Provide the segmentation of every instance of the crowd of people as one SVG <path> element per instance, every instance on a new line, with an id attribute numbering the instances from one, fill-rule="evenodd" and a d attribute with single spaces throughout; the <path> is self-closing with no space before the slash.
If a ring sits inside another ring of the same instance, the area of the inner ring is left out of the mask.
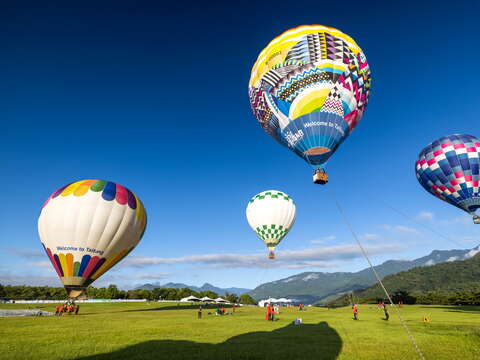
<path id="1" fill-rule="evenodd" d="M 63 304 L 64 305 L 56 306 L 55 309 L 55 316 L 61 316 L 64 314 L 73 314 L 78 315 L 80 307 L 81 306 L 72 301 L 68 301 Z"/>

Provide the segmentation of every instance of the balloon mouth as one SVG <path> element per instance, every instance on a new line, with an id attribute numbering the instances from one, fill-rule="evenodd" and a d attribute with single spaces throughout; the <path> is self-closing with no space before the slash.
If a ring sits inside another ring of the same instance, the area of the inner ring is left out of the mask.
<path id="1" fill-rule="evenodd" d="M 272 260 L 275 259 L 275 255 L 273 251 L 270 251 L 268 255 L 268 259 Z"/>
<path id="2" fill-rule="evenodd" d="M 86 293 L 86 289 L 85 287 L 75 286 L 65 286 L 65 289 L 69 298 L 74 299 L 85 299 L 87 298 Z"/>
<path id="3" fill-rule="evenodd" d="M 331 151 L 329 148 L 321 146 L 317 147 L 314 147 L 308 150 L 304 151 L 304 155 L 314 156 L 315 155 L 322 155 L 330 152 Z"/>
<path id="4" fill-rule="evenodd" d="M 86 299 L 86 289 L 93 281 L 93 279 L 80 277 L 76 276 L 69 276 L 61 278 L 63 284 L 69 298 L 76 299 Z"/>

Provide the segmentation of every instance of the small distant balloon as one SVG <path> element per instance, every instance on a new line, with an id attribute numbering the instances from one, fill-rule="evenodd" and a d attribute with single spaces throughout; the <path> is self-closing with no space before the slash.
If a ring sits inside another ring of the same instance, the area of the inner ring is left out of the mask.
<path id="1" fill-rule="evenodd" d="M 480 159 L 480 140 L 474 136 L 465 134 L 455 134 L 443 137 L 428 144 L 420 153 L 415 167 L 417 179 L 424 188 L 427 191 L 438 198 L 472 215 L 475 224 L 480 224 L 480 217 L 475 214 L 480 207 L 479 178 L 480 173 L 479 169 Z"/>
<path id="2" fill-rule="evenodd" d="M 269 256 L 270 260 L 275 258 L 274 251 L 276 247 L 288 233 L 294 224 L 296 216 L 296 207 L 292 198 L 283 192 L 275 190 L 268 190 L 255 195 L 249 202 L 247 206 L 246 213 L 247 219 L 250 226 L 257 235 L 265 244 L 270 252 Z"/>
<path id="3" fill-rule="evenodd" d="M 134 193 L 119 184 L 102 180 L 82 180 L 62 187 L 53 193 L 44 204 L 38 220 L 38 231 L 43 246 L 51 262 L 71 299 L 83 296 L 87 287 L 131 252 L 143 236 L 146 227 L 147 217 L 145 209 L 142 203 Z"/>
<path id="4" fill-rule="evenodd" d="M 253 113 L 262 127 L 269 135 L 303 159 L 315 169 L 314 183 L 325 184 L 329 180 L 323 168 L 329 159 L 357 125 L 364 113 L 370 96 L 371 78 L 370 69 L 365 56 L 361 49 L 351 37 L 334 28 L 318 25 L 306 25 L 288 30 L 271 41 L 260 53 L 252 69 L 249 85 L 249 96 Z"/>

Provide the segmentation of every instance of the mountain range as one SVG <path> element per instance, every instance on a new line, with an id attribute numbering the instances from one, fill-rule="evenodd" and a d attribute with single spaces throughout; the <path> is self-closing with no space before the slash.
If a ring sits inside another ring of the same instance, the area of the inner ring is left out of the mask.
<path id="1" fill-rule="evenodd" d="M 388 290 L 390 294 L 400 291 L 405 292 L 413 296 L 424 295 L 430 292 L 441 295 L 446 294 L 450 296 L 458 292 L 467 291 L 480 291 L 480 252 L 473 257 L 462 261 L 456 261 L 441 263 L 430 266 L 418 267 L 392 275 L 386 276 L 382 281 L 384 285 Z M 353 293 L 354 299 L 381 299 L 385 298 L 384 292 L 378 284 Z M 350 294 L 346 294 L 335 301 L 338 302 L 348 303 Z"/>
<path id="2" fill-rule="evenodd" d="M 247 293 L 251 291 L 251 289 L 231 287 L 232 288 L 220 288 L 210 284 L 206 283 L 199 287 L 191 285 L 187 285 L 182 283 L 167 283 L 162 285 L 157 282 L 155 283 L 149 283 L 138 286 L 135 288 L 138 289 L 151 290 L 157 288 L 177 288 L 175 289 L 184 288 L 188 288 L 194 291 L 200 292 L 203 291 L 212 291 L 216 293 L 220 296 L 223 296 L 226 292 L 234 294 L 238 296 L 242 294 Z"/>
<path id="3" fill-rule="evenodd" d="M 250 292 L 251 296 L 258 300 L 270 297 L 285 297 L 298 300 L 305 303 L 326 302 L 346 292 L 364 289 L 374 284 L 376 280 L 370 268 L 367 268 L 357 272 L 336 272 L 332 273 L 318 272 L 306 272 L 275 281 L 260 285 Z M 374 267 L 382 278 L 388 275 L 394 274 L 417 267 L 429 266 L 440 263 L 468 259 L 480 252 L 480 245 L 470 250 L 434 250 L 429 255 L 413 260 L 390 260 Z"/>

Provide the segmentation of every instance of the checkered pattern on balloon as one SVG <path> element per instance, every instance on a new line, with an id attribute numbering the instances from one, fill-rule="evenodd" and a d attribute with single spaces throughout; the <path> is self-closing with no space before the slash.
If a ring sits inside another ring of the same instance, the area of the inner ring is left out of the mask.
<path id="1" fill-rule="evenodd" d="M 462 134 L 457 134 L 444 137 L 432 142 L 422 150 L 416 163 L 416 176 L 421 185 L 429 192 L 435 196 L 475 216 L 475 211 L 480 208 L 479 180 L 480 174 L 480 139 L 470 135 Z"/>
<path id="2" fill-rule="evenodd" d="M 249 86 L 250 101 L 254 114 L 264 130 L 279 142 L 289 148 L 315 168 L 324 165 L 339 146 L 353 130 L 363 115 L 369 98 L 371 79 L 369 66 L 363 53 L 356 43 L 347 35 L 338 30 L 318 25 L 312 25 L 291 29 L 273 40 L 260 54 L 253 68 Z"/>

